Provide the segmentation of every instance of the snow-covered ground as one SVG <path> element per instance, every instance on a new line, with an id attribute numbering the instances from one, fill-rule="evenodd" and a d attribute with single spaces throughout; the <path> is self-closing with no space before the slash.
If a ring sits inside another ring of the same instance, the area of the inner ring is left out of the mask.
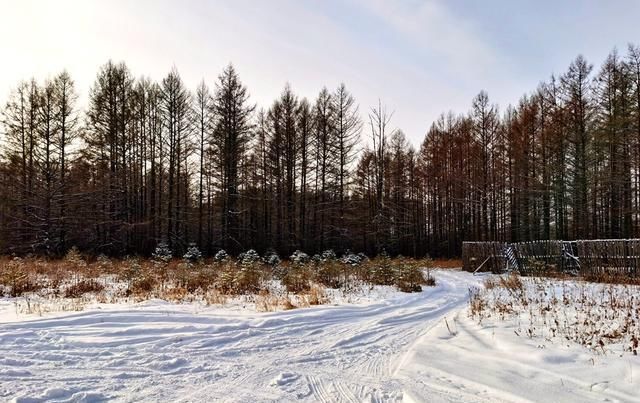
<path id="1" fill-rule="evenodd" d="M 467 315 L 469 287 L 481 286 L 483 277 L 456 271 L 435 271 L 437 286 L 415 294 L 387 293 L 380 300 L 334 306 L 324 306 L 269 313 L 152 301 L 135 305 L 93 305 L 78 313 L 57 313 L 58 317 L 12 317 L 13 322 L 0 323 L 0 401 L 189 401 L 461 401 L 640 401 L 640 361 L 637 356 L 596 355 L 578 344 L 548 343 L 515 335 L 508 323 L 484 321 L 481 326 Z M 11 300 L 0 304 L 0 318 L 9 319 Z"/>

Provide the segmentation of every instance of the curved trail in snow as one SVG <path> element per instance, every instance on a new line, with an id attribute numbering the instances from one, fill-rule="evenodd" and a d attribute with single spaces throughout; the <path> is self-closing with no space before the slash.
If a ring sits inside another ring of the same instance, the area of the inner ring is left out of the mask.
<path id="1" fill-rule="evenodd" d="M 468 273 L 452 271 L 436 271 L 437 286 L 415 294 L 407 294 L 367 306 L 325 306 L 281 312 L 235 316 L 231 314 L 193 314 L 171 309 L 171 304 L 151 309 L 132 309 L 112 311 L 95 310 L 57 318 L 0 325 L 0 400 L 14 398 L 18 401 L 98 401 L 105 398 L 126 401 L 316 401 L 322 402 L 399 401 L 405 398 L 403 380 L 395 376 L 411 346 L 446 315 L 466 305 L 469 287 L 478 284 L 479 280 Z"/>

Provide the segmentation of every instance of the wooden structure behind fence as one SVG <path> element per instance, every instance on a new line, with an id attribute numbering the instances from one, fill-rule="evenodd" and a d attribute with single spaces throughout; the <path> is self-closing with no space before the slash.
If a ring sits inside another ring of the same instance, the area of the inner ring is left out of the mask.
<path id="1" fill-rule="evenodd" d="M 512 253 L 518 266 L 512 269 L 518 269 L 522 274 L 538 275 L 546 271 L 579 272 L 584 275 L 593 274 L 613 274 L 635 276 L 640 275 L 640 239 L 609 239 L 607 240 L 584 240 L 576 241 L 544 240 L 513 243 L 491 242 L 464 242 L 462 248 L 463 271 L 475 271 L 484 262 L 481 271 L 504 272 L 507 267 L 507 253 Z"/>

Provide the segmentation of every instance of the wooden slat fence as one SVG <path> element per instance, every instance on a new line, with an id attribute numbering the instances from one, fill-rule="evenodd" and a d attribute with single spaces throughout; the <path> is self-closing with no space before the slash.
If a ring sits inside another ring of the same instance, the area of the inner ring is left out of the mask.
<path id="1" fill-rule="evenodd" d="M 574 241 L 544 240 L 513 243 L 509 244 L 501 242 L 464 242 L 462 247 L 463 269 L 469 271 L 475 271 L 484 260 L 490 258 L 481 270 L 499 273 L 504 272 L 508 265 L 504 256 L 505 246 L 509 245 L 513 251 L 518 265 L 517 269 L 523 274 L 532 275 L 541 275 L 548 271 L 575 272 L 579 271 L 583 274 L 596 274 L 603 273 L 634 276 L 640 275 L 640 239 L 609 239 L 607 240 L 586 240 Z"/>
<path id="2" fill-rule="evenodd" d="M 535 274 L 546 269 L 551 270 L 557 270 L 561 268 L 563 259 L 562 246 L 562 241 L 548 240 L 540 241 L 520 242 L 511 244 L 515 252 L 519 267 L 520 273 Z"/>
<path id="3" fill-rule="evenodd" d="M 506 260 L 503 254 L 506 243 L 502 242 L 463 242 L 462 249 L 463 270 L 474 272 L 488 257 L 489 259 L 482 267 L 482 271 L 491 271 L 496 273 L 500 273 L 506 265 Z"/>
<path id="4" fill-rule="evenodd" d="M 640 260 L 640 239 L 627 239 L 623 240 L 585 240 L 577 241 L 577 251 L 582 271 L 586 273 L 599 274 L 605 273 L 610 274 L 627 275 L 636 276 L 639 274 Z"/>

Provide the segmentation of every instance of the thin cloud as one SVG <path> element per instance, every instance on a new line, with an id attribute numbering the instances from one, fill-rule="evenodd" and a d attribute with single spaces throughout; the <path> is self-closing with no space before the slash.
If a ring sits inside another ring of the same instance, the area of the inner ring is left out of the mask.
<path id="1" fill-rule="evenodd" d="M 607 52 L 606 41 L 623 48 L 627 41 L 635 40 L 626 28 L 618 34 L 603 32 L 597 45 L 593 40 L 581 42 L 586 49 L 567 49 L 595 18 L 623 18 L 610 7 L 607 14 L 583 11 L 580 16 L 583 26 L 562 26 L 557 23 L 572 12 L 568 6 L 554 8 L 554 23 L 547 26 L 541 10 L 523 27 L 518 22 L 533 6 L 495 3 L 490 7 L 471 7 L 443 1 L 387 1 L 383 0 L 313 1 L 189 1 L 59 0 L 55 2 L 32 0 L 0 0 L 0 34 L 4 63 L 0 64 L 0 104 L 17 83 L 32 76 L 42 80 L 65 68 L 71 73 L 83 101 L 99 67 L 109 59 L 125 60 L 135 75 L 160 80 L 174 64 L 192 90 L 203 79 L 211 85 L 224 66 L 232 61 L 251 92 L 252 101 L 267 108 L 288 81 L 298 95 L 314 100 L 322 86 L 332 89 L 344 82 L 357 99 L 363 114 L 381 98 L 395 112 L 392 124 L 405 132 L 414 145 L 420 144 L 425 132 L 438 115 L 450 109 L 460 113 L 468 110 L 473 96 L 483 89 L 504 108 L 553 72 L 561 73 L 579 51 L 595 62 Z M 507 7 L 520 9 L 505 29 L 491 10 Z M 536 58 L 527 60 L 524 46 L 537 50 Z M 545 36 L 524 34 L 526 29 L 541 32 Z M 542 50 L 557 57 L 540 58 Z"/>

